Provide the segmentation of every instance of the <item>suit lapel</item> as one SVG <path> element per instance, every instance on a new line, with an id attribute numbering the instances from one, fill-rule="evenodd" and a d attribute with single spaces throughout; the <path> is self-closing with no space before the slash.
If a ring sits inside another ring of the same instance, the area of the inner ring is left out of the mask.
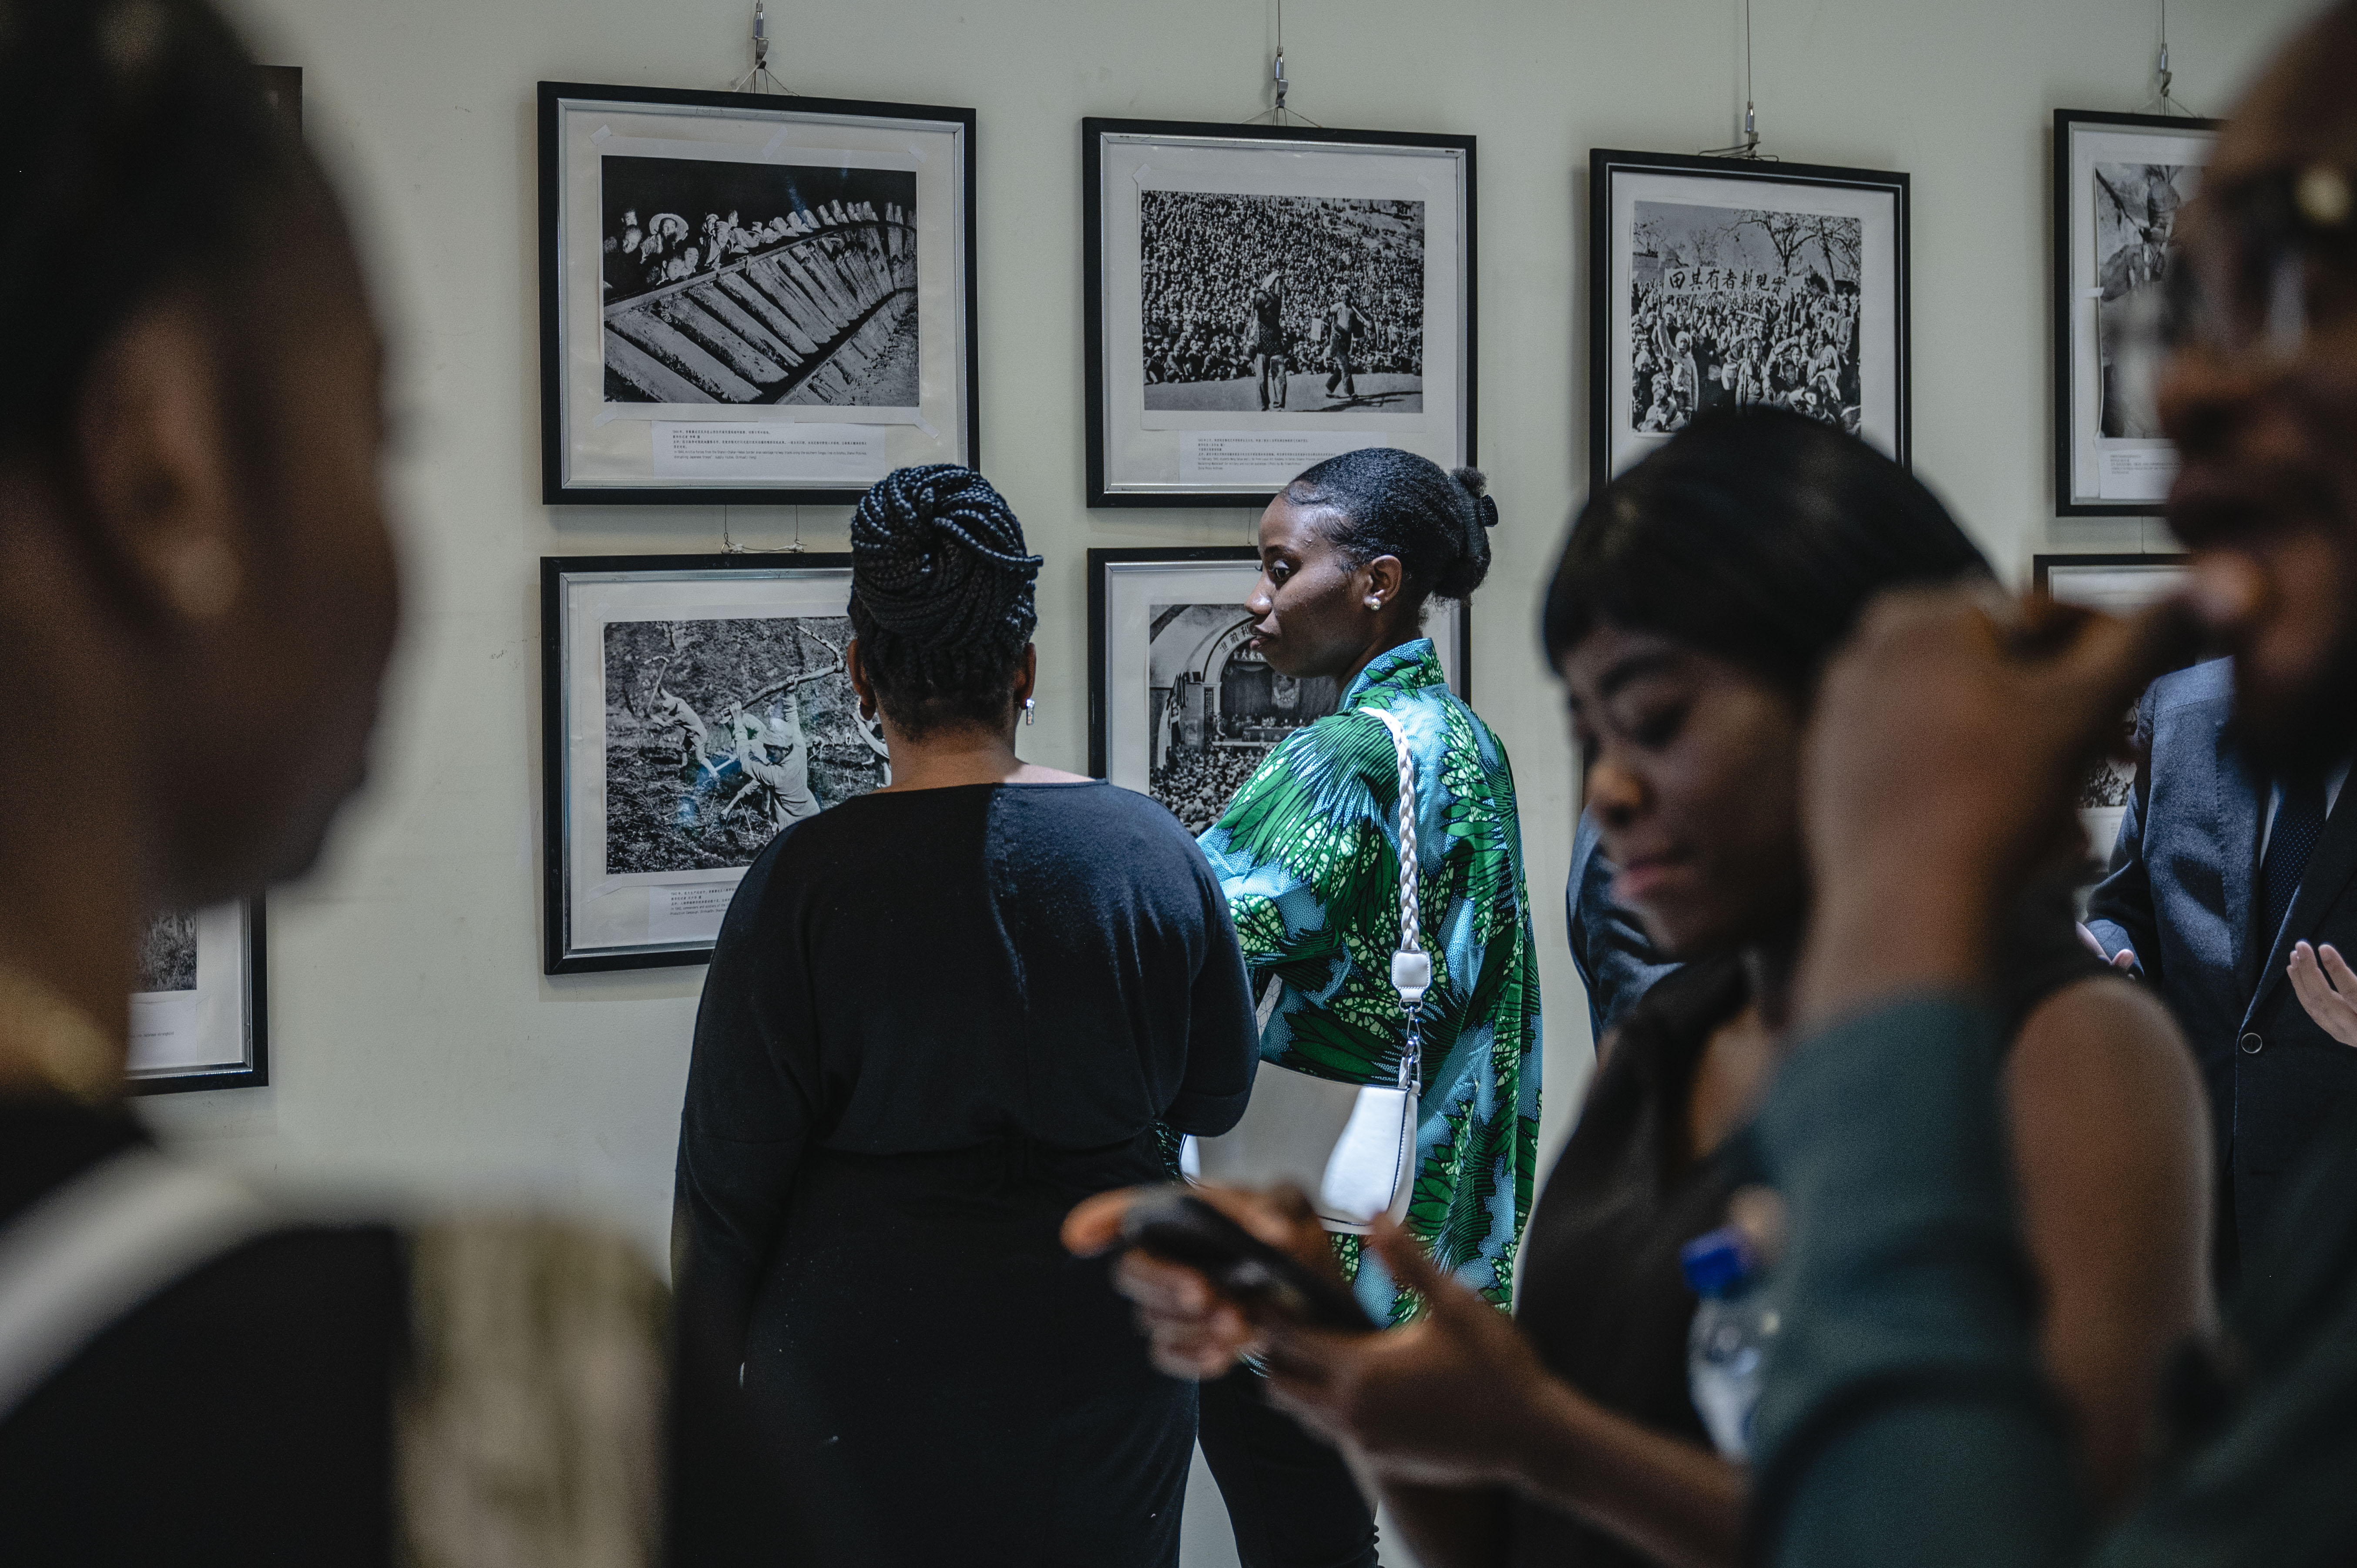
<path id="1" fill-rule="evenodd" d="M 2224 913 L 2231 939 L 2237 993 L 2249 997 L 2255 981 L 2255 943 L 2252 939 L 2257 851 L 2263 803 L 2239 752 L 2231 742 L 2228 717 L 2231 706 L 2222 700 L 2214 707 L 2214 803 L 2218 816 Z"/>
<path id="2" fill-rule="evenodd" d="M 2285 983 L 2290 950 L 2296 941 L 2309 937 L 2340 897 L 2357 867 L 2357 810 L 2350 809 L 2350 791 L 2345 784 L 2309 860 L 2282 931 L 2276 934 L 2264 971 L 2259 974 L 2245 1021 L 2255 1014 L 2276 985 Z"/>

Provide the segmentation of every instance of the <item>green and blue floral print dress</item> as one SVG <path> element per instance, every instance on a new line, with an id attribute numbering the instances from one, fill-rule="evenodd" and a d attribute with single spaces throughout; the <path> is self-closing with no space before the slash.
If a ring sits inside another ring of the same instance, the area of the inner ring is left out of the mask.
<path id="1" fill-rule="evenodd" d="M 1435 966 L 1422 1016 L 1424 1079 L 1417 1139 L 1418 1167 L 1405 1223 L 1446 1270 L 1502 1306 L 1510 1300 L 1516 1248 L 1532 1201 L 1539 1112 L 1541 1007 L 1513 782 L 1505 750 L 1485 723 L 1449 692 L 1432 640 L 1421 638 L 1378 655 L 1344 692 L 1338 709 L 1278 745 L 1200 842 L 1226 896 L 1257 998 L 1275 982 L 1279 993 L 1260 1035 L 1261 1059 L 1332 1080 L 1393 1083 L 1406 1033 L 1389 964 L 1399 940 L 1396 750 L 1385 725 L 1353 709 L 1385 708 L 1403 724 L 1415 770 L 1422 936 Z M 1359 1238 L 1337 1237 L 1337 1248 L 1363 1305 L 1381 1321 L 1403 1321 L 1415 1305 L 1376 1265 L 1361 1270 Z"/>

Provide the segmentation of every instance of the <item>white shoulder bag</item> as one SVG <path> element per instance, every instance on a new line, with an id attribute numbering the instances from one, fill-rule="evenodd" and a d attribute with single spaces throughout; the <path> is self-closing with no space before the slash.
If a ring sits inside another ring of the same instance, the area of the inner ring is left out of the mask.
<path id="1" fill-rule="evenodd" d="M 1402 725 L 1389 712 L 1363 707 L 1353 712 L 1383 722 L 1394 740 L 1399 768 L 1400 940 L 1391 961 L 1391 978 L 1405 1019 L 1405 1037 L 1394 1084 L 1365 1086 L 1327 1079 L 1263 1061 L 1244 1115 L 1234 1129 L 1219 1136 L 1186 1138 L 1181 1154 L 1181 1170 L 1191 1178 L 1255 1187 L 1287 1180 L 1307 1193 L 1320 1221 L 1330 1232 L 1365 1233 L 1376 1215 L 1402 1218 L 1413 1191 L 1421 1071 L 1420 1008 L 1433 972 L 1419 936 L 1414 765 Z M 1265 1028 L 1283 983 L 1272 975 L 1261 1002 L 1259 1023 Z"/>

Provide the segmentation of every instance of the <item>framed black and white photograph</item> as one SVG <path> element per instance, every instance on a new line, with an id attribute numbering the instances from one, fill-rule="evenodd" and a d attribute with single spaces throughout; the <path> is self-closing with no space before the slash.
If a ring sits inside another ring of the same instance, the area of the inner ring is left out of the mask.
<path id="1" fill-rule="evenodd" d="M 264 901 L 256 897 L 192 912 L 176 911 L 151 916 L 143 932 L 135 988 L 130 998 L 127 1075 L 133 1093 L 156 1093 L 268 1084 L 265 940 Z"/>
<path id="2" fill-rule="evenodd" d="M 2178 553 L 2039 554 L 2033 557 L 2032 585 L 2035 591 L 2061 602 L 2117 614 L 2129 614 L 2147 607 L 2176 591 L 2186 581 L 2186 556 Z M 2135 765 L 2122 757 L 2108 757 L 2091 765 L 2083 784 L 2079 808 L 2093 858 L 2100 864 L 2108 858 L 2134 787 Z M 2135 717 L 2132 707 L 2124 720 L 2132 732 Z"/>
<path id="3" fill-rule="evenodd" d="M 1903 464 L 1910 460 L 1909 177 L 1902 173 L 1781 162 L 1595 149 L 1590 154 L 1590 483 L 1598 489 L 1707 408 L 1760 403 L 1786 407 L 1860 435 Z"/>
<path id="4" fill-rule="evenodd" d="M 1298 680 L 1275 672 L 1249 644 L 1253 618 L 1243 607 L 1260 574 L 1259 553 L 1250 546 L 1100 549 L 1089 551 L 1091 773 L 1151 796 L 1170 809 L 1190 833 L 1208 828 L 1271 749 L 1296 731 L 1337 710 L 1341 690 L 1330 677 Z M 1469 615 L 1459 601 L 1435 598 L 1426 622 L 1453 693 L 1469 700 Z"/>
<path id="5" fill-rule="evenodd" d="M 1401 446 L 1451 468 L 1475 461 L 1475 142 L 1469 136 L 1088 118 L 1082 124 L 1090 506 L 1262 506 L 1305 467 L 1343 451 L 1372 446 Z"/>
<path id="6" fill-rule="evenodd" d="M 544 501 L 553 503 L 850 502 L 889 470 L 914 463 L 978 463 L 974 197 L 975 116 L 971 109 L 543 81 L 539 107 Z"/>
<path id="7" fill-rule="evenodd" d="M 726 555 L 543 558 L 543 610 L 546 973 L 703 963 L 743 871 L 781 827 L 890 781 L 881 725 L 862 718 L 845 665 L 851 574 L 849 554 Z"/>
<path id="8" fill-rule="evenodd" d="M 2220 123 L 2204 119 L 2057 110 L 2053 135 L 2055 503 L 2059 515 L 2158 515 L 2177 472 L 2177 456 L 2159 427 L 2153 359 L 2122 350 L 2136 335 L 2155 326 L 2174 248 L 2176 214 L 2194 193 L 2217 136 Z"/>

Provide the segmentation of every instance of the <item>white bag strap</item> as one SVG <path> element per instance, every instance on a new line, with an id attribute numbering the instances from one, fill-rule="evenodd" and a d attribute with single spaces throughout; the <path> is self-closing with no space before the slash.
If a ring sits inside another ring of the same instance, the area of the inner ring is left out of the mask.
<path id="1" fill-rule="evenodd" d="M 1392 982 L 1399 996 L 1407 1028 L 1397 1086 L 1421 1094 L 1420 1010 L 1432 979 L 1431 959 L 1421 943 L 1418 887 L 1420 865 L 1416 834 L 1416 800 L 1413 757 L 1401 722 L 1388 711 L 1362 706 L 1354 712 L 1381 721 L 1394 740 L 1399 772 L 1400 941 L 1392 960 Z"/>
<path id="2" fill-rule="evenodd" d="M 269 1207 L 232 1177 L 178 1162 L 144 1145 L 108 1159 L 43 1198 L 0 1231 L 0 1423 L 91 1341 L 163 1287 L 278 1222 Z"/>

